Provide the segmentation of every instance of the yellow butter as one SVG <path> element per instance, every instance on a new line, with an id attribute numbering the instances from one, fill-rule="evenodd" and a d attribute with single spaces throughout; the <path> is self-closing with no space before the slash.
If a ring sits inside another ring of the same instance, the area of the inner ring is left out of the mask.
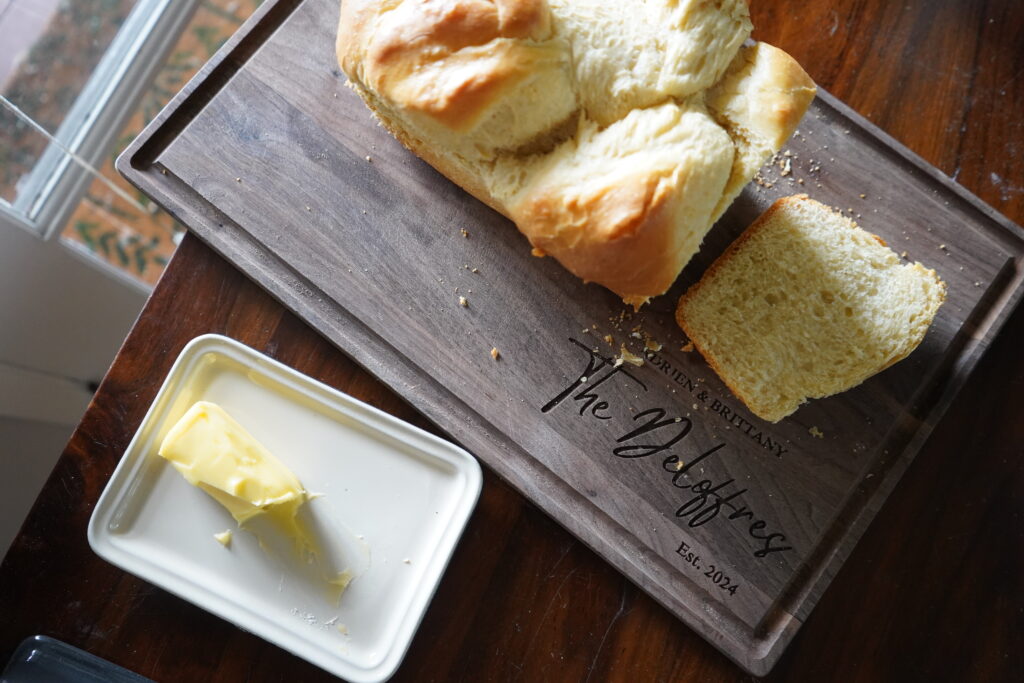
<path id="1" fill-rule="evenodd" d="M 229 546 L 232 540 L 233 534 L 230 529 L 219 533 L 215 533 L 214 536 L 215 540 L 225 547 Z"/>
<path id="2" fill-rule="evenodd" d="M 158 451 L 159 455 L 172 463 L 188 482 L 202 489 L 225 507 L 240 524 L 260 515 L 266 516 L 301 545 L 309 549 L 312 538 L 295 518 L 299 508 L 307 501 L 308 495 L 298 478 L 217 404 L 201 401 L 191 406 L 169 431 Z"/>
<path id="3" fill-rule="evenodd" d="M 189 483 L 203 490 L 226 508 L 240 525 L 256 518 L 269 522 L 271 526 L 292 540 L 301 561 L 307 565 L 324 556 L 317 536 L 298 516 L 299 509 L 309 500 L 317 496 L 309 494 L 296 476 L 224 410 L 215 403 L 200 401 L 191 406 L 172 427 L 161 444 L 158 454 L 170 462 Z M 336 602 L 355 576 L 348 569 L 325 578 L 331 599 Z M 273 544 L 271 536 L 264 538 L 258 527 L 246 526 L 257 538 L 261 547 L 269 551 Z M 231 531 L 214 535 L 226 547 L 231 541 Z"/>

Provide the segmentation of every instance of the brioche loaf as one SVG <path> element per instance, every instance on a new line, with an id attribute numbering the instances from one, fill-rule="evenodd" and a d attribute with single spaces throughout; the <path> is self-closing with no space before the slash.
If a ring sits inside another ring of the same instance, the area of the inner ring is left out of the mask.
<path id="1" fill-rule="evenodd" d="M 796 62 L 782 51 L 762 43 L 743 46 L 752 30 L 745 0 L 343 0 L 336 47 L 339 63 L 354 89 L 397 139 L 469 192 L 515 222 L 539 255 L 550 254 L 582 279 L 602 284 L 636 307 L 668 289 L 713 224 L 759 168 L 792 133 L 815 93 L 814 85 Z"/>
<path id="2" fill-rule="evenodd" d="M 851 220 L 804 195 L 782 198 L 751 225 L 680 299 L 676 319 L 696 347 L 734 393 L 759 417 L 776 423 L 810 398 L 824 397 L 849 389 L 909 355 L 921 342 L 945 296 L 945 284 L 921 263 L 902 264 L 899 257 L 879 238 L 857 227 Z"/>

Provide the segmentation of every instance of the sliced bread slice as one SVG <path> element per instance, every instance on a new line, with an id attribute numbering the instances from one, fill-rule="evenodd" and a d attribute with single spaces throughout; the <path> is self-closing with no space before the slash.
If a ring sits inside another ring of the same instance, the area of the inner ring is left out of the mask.
<path id="1" fill-rule="evenodd" d="M 754 222 L 680 299 L 676 320 L 715 371 L 755 415 L 775 423 L 793 412 L 809 398 L 819 398 L 845 391 L 909 355 L 920 344 L 945 296 L 945 285 L 934 272 L 917 263 L 905 264 L 881 239 L 857 227 L 853 221 L 804 195 L 781 198 Z"/>

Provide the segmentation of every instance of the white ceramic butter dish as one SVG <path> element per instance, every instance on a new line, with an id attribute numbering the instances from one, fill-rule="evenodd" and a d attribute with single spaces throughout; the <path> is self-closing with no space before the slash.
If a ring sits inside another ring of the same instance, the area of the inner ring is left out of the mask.
<path id="1" fill-rule="evenodd" d="M 182 351 L 97 504 L 88 528 L 90 546 L 104 559 L 207 610 L 353 683 L 386 680 L 399 666 L 478 498 L 482 481 L 480 466 L 466 451 L 301 374 L 227 337 L 207 335 L 194 339 Z M 321 495 L 307 503 L 305 512 L 322 532 L 336 569 L 350 568 L 357 576 L 336 604 L 310 568 L 296 566 L 293 556 L 260 548 L 256 536 L 238 528 L 226 509 L 187 481 L 156 453 L 166 432 L 194 402 L 201 400 L 217 403 L 296 474 L 308 491 Z M 226 548 L 213 535 L 229 528 L 236 530 Z"/>

